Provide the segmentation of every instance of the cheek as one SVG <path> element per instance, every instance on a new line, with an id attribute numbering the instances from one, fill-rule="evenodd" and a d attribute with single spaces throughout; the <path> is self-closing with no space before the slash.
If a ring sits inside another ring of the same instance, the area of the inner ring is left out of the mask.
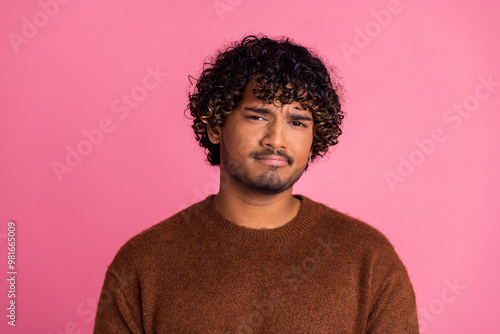
<path id="1" fill-rule="evenodd" d="M 301 136 L 297 136 L 296 140 L 294 140 L 294 147 L 296 147 L 295 151 L 297 155 L 303 156 L 305 155 L 307 159 L 311 151 L 313 141 L 313 137 L 312 134 L 305 134 Z"/>
<path id="2" fill-rule="evenodd" d="M 225 145 L 229 155 L 231 155 L 235 160 L 239 156 L 244 156 L 250 154 L 248 153 L 254 149 L 252 145 L 252 137 L 248 135 L 248 132 L 242 131 L 236 131 L 233 129 L 224 133 L 223 138 Z"/>

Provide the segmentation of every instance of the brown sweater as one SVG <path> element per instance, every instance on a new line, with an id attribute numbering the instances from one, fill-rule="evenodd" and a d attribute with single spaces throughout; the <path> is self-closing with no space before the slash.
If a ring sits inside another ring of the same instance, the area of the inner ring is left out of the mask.
<path id="1" fill-rule="evenodd" d="M 259 230 L 242 227 L 227 221 L 215 208 L 211 196 L 135 236 L 122 247 L 109 267 L 106 274 L 96 316 L 94 333 L 378 333 L 419 333 L 414 292 L 405 268 L 387 239 L 373 227 L 297 194 L 302 201 L 301 209 L 293 220 L 280 228 Z"/>

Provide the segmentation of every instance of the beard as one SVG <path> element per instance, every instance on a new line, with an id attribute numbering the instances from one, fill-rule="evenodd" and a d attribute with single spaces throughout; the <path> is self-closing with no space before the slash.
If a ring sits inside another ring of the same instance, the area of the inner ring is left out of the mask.
<path id="1" fill-rule="evenodd" d="M 247 167 L 243 164 L 232 158 L 222 140 L 221 145 L 222 161 L 225 167 L 226 171 L 231 177 L 242 185 L 254 191 L 266 194 L 278 194 L 283 192 L 290 188 L 298 181 L 307 168 L 307 163 L 302 167 L 297 169 L 289 178 L 280 178 L 277 173 L 278 167 L 271 167 L 258 176 L 252 176 Z M 255 158 L 261 155 L 270 154 L 280 155 L 286 157 L 290 165 L 294 165 L 294 160 L 283 153 L 272 150 L 265 151 L 258 153 L 253 152 L 250 156 Z"/>

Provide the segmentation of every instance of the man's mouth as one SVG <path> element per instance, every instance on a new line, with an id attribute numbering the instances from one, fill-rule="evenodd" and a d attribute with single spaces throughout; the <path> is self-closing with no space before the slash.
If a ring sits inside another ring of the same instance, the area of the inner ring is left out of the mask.
<path id="1" fill-rule="evenodd" d="M 256 159 L 265 164 L 273 166 L 284 166 L 288 165 L 288 160 L 285 158 L 280 156 L 274 155 L 264 155 L 256 157 Z"/>

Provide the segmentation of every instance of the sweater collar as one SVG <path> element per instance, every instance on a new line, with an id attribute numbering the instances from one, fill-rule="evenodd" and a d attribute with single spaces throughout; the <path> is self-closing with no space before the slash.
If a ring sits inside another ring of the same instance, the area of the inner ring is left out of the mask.
<path id="1" fill-rule="evenodd" d="M 213 200 L 214 195 L 210 195 L 203 201 L 199 203 L 203 209 L 200 210 L 201 222 L 209 232 L 215 237 L 230 243 L 242 244 L 253 247 L 264 247 L 288 243 L 298 237 L 306 231 L 318 221 L 318 210 L 314 210 L 316 203 L 304 196 L 300 195 L 293 195 L 301 201 L 301 206 L 297 215 L 290 221 L 286 224 L 280 227 L 272 229 L 254 229 L 238 225 L 223 217 L 215 207 Z"/>

